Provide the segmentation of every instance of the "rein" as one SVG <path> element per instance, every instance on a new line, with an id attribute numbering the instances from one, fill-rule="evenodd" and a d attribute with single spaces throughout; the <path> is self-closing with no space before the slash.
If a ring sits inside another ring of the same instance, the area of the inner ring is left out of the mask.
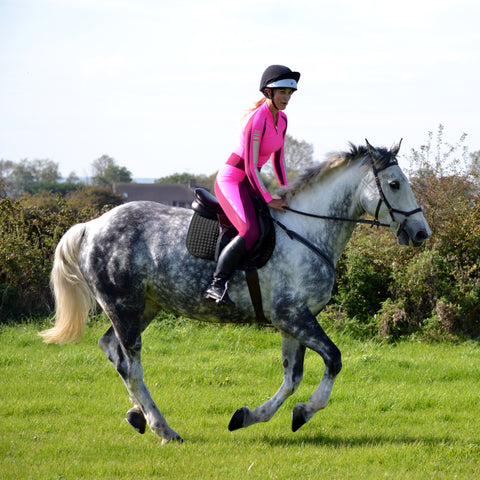
<path id="1" fill-rule="evenodd" d="M 314 218 L 321 219 L 342 221 L 346 222 L 359 223 L 369 224 L 369 225 L 378 227 L 381 226 L 388 227 L 389 224 L 379 222 L 376 218 L 374 220 L 360 219 L 354 219 L 342 217 L 328 216 L 314 214 L 293 209 L 289 207 L 285 207 L 285 210 L 287 210 L 297 214 Z"/>
<path id="2" fill-rule="evenodd" d="M 298 233 L 292 230 L 291 230 L 279 221 L 270 215 L 271 220 L 281 228 L 288 235 L 290 239 L 298 241 L 311 250 L 318 256 L 322 258 L 332 271 L 334 274 L 335 268 L 332 262 L 318 247 Z"/>

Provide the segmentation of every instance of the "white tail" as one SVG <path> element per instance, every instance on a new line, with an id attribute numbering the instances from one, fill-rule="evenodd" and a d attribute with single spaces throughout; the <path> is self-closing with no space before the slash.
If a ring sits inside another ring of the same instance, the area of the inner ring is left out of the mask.
<path id="1" fill-rule="evenodd" d="M 79 268 L 78 261 L 78 254 L 85 229 L 87 224 L 77 224 L 68 230 L 57 246 L 50 281 L 54 293 L 56 306 L 55 325 L 51 328 L 40 333 L 46 343 L 56 343 L 63 344 L 75 340 L 80 340 L 84 332 L 85 325 L 90 311 L 94 306 L 94 298 Z"/>

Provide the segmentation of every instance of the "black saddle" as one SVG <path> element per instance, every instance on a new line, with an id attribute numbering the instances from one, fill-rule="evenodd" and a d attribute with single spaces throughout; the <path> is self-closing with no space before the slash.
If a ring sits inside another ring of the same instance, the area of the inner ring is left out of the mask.
<path id="1" fill-rule="evenodd" d="M 238 233 L 223 211 L 217 199 L 207 190 L 203 188 L 195 188 L 194 193 L 195 198 L 192 204 L 192 208 L 195 212 L 192 218 L 187 235 L 186 244 L 188 251 L 194 256 L 205 259 L 217 261 L 221 251 Z M 237 269 L 246 270 L 264 267 L 275 249 L 275 229 L 267 206 L 263 200 L 254 197 L 254 201 L 260 233 L 256 245 L 249 251 Z"/>

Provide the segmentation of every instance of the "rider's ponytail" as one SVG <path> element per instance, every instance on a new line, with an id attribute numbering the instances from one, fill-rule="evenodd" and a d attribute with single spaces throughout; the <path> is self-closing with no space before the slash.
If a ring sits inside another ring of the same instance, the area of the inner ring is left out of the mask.
<path id="1" fill-rule="evenodd" d="M 250 113 L 260 107 L 267 99 L 266 97 L 262 97 L 262 98 L 255 102 L 251 108 L 246 112 L 242 118 L 244 118 Z"/>

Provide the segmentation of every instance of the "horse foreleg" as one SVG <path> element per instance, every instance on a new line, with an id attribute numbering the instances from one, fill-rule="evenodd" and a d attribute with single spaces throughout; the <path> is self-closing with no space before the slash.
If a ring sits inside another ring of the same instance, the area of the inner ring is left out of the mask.
<path id="1" fill-rule="evenodd" d="M 341 355 L 340 351 L 324 331 L 317 321 L 315 317 L 309 309 L 305 307 L 296 315 L 291 317 L 287 320 L 278 320 L 275 324 L 278 328 L 294 337 L 303 345 L 317 352 L 323 359 L 325 363 L 325 371 L 321 381 L 318 387 L 310 397 L 307 403 L 298 403 L 293 410 L 292 423 L 292 430 L 295 431 L 310 420 L 316 412 L 326 407 L 330 397 L 334 381 L 336 377 L 342 368 Z"/>
<path id="2" fill-rule="evenodd" d="M 170 427 L 154 402 L 143 380 L 143 371 L 140 354 L 141 346 L 141 339 L 139 334 L 135 342 L 127 347 L 120 342 L 112 326 L 107 332 L 99 341 L 99 345 L 113 364 L 117 370 L 125 384 L 130 395 L 131 400 L 135 406 L 127 412 L 126 420 L 140 433 L 144 433 L 146 422 L 153 432 L 162 438 L 162 444 L 172 440 L 183 441 L 181 437 Z"/>
<path id="3" fill-rule="evenodd" d="M 282 385 L 273 397 L 263 404 L 252 410 L 247 407 L 243 407 L 235 412 L 231 419 L 228 427 L 230 431 L 249 426 L 256 423 L 270 420 L 287 398 L 295 392 L 299 385 L 303 377 L 303 367 L 305 351 L 305 347 L 296 339 L 284 333 L 282 341 L 282 357 L 284 372 L 284 379 Z"/>

